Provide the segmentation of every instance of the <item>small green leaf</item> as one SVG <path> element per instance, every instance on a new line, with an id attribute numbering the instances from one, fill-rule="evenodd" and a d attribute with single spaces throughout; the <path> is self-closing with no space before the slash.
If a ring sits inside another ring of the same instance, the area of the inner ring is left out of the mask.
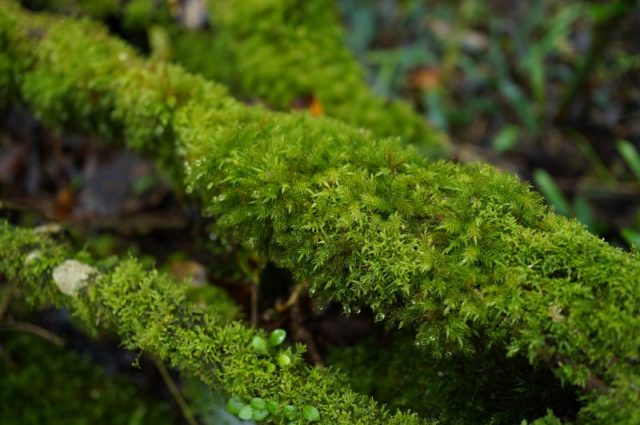
<path id="1" fill-rule="evenodd" d="M 254 336 L 251 343 L 252 347 L 257 351 L 261 353 L 265 353 L 269 350 L 268 349 L 267 343 L 263 337 L 259 336 Z"/>
<path id="2" fill-rule="evenodd" d="M 281 329 L 276 329 L 270 334 L 269 339 L 269 344 L 273 347 L 277 346 L 283 343 L 286 338 L 287 334 L 285 330 Z"/>
<path id="3" fill-rule="evenodd" d="M 640 250 L 640 233 L 630 228 L 623 228 L 620 232 L 621 235 L 628 244 L 636 249 Z"/>
<path id="4" fill-rule="evenodd" d="M 297 418 L 298 414 L 297 408 L 295 406 L 291 405 L 287 405 L 283 407 L 282 411 L 283 415 L 286 419 L 293 420 Z"/>
<path id="5" fill-rule="evenodd" d="M 617 145 L 617 149 L 637 179 L 640 179 L 640 155 L 634 146 L 630 143 L 626 141 L 619 141 Z"/>
<path id="6" fill-rule="evenodd" d="M 253 413 L 252 419 L 255 421 L 260 421 L 264 420 L 268 415 L 269 417 L 269 412 L 266 410 L 254 410 Z"/>
<path id="7" fill-rule="evenodd" d="M 542 169 L 536 169 L 533 174 L 533 178 L 536 184 L 548 201 L 556 210 L 560 214 L 567 216 L 570 214 L 570 208 L 567 200 L 562 192 L 549 174 L 549 173 Z"/>
<path id="8" fill-rule="evenodd" d="M 596 233 L 596 227 L 591 208 L 586 198 L 581 195 L 577 195 L 574 199 L 574 203 L 573 207 L 575 214 L 576 218 L 588 228 L 591 233 Z"/>
<path id="9" fill-rule="evenodd" d="M 266 408 L 266 401 L 261 398 L 256 397 L 252 399 L 250 403 L 251 407 L 255 410 L 265 410 Z"/>
<path id="10" fill-rule="evenodd" d="M 286 354 L 282 353 L 278 355 L 277 360 L 278 364 L 283 368 L 289 366 L 291 363 L 291 358 Z"/>
<path id="11" fill-rule="evenodd" d="M 320 414 L 317 408 L 313 406 L 309 405 L 305 405 L 303 408 L 303 415 L 306 420 L 310 422 L 315 422 L 319 420 L 320 418 Z"/>
<path id="12" fill-rule="evenodd" d="M 253 418 L 253 412 L 254 414 L 252 407 L 249 405 L 245 405 L 240 411 L 238 414 L 238 418 L 245 420 L 249 420 Z"/>
<path id="13" fill-rule="evenodd" d="M 499 152 L 504 152 L 513 148 L 517 144 L 520 133 L 520 129 L 513 125 L 507 125 L 499 131 L 495 137 L 492 142 L 493 147 Z"/>
<path id="14" fill-rule="evenodd" d="M 241 410 L 245 405 L 244 403 L 239 400 L 235 398 L 230 398 L 227 403 L 226 408 L 226 410 L 230 413 L 234 415 L 238 415 Z"/>
<path id="15" fill-rule="evenodd" d="M 276 402 L 272 400 L 267 400 L 266 403 L 266 408 L 271 414 L 275 414 L 278 412 L 279 408 L 279 404 Z"/>

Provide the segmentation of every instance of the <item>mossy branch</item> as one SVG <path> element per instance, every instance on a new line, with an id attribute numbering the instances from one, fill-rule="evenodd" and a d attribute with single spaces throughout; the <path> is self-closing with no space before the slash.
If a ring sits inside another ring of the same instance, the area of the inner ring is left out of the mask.
<path id="1" fill-rule="evenodd" d="M 387 100 L 375 95 L 366 83 L 364 70 L 347 47 L 345 34 L 335 3 L 330 0 L 245 0 L 241 1 L 215 0 L 207 2 L 207 9 L 199 12 L 202 19 L 206 18 L 209 28 L 189 29 L 180 24 L 180 5 L 165 1 L 155 5 L 149 0 L 131 0 L 119 9 L 114 9 L 112 0 L 93 0 L 90 5 L 78 0 L 64 0 L 48 4 L 48 9 L 105 19 L 107 11 L 122 22 L 123 30 L 131 35 L 158 32 L 165 34 L 168 45 L 160 49 L 168 51 L 157 55 L 181 65 L 188 71 L 199 74 L 229 86 L 233 95 L 239 98 L 257 100 L 277 110 L 309 109 L 312 114 L 333 117 L 352 125 L 370 130 L 382 137 L 395 136 L 412 143 L 431 157 L 447 156 L 449 146 L 446 135 L 428 125 L 409 105 L 397 100 Z"/>
<path id="2" fill-rule="evenodd" d="M 26 299 L 34 306 L 45 306 L 51 302 L 68 308 L 90 328 L 100 327 L 113 330 L 122 338 L 124 347 L 153 353 L 176 367 L 191 373 L 209 385 L 239 399 L 250 400 L 254 397 L 272 400 L 283 406 L 292 405 L 299 409 L 306 405 L 315 406 L 320 412 L 319 424 L 369 425 L 374 424 L 426 424 L 413 414 L 399 413 L 393 415 L 370 399 L 349 390 L 343 379 L 332 370 L 308 366 L 302 358 L 303 347 L 279 348 L 264 352 L 257 351 L 252 345 L 252 337 L 264 333 L 245 327 L 242 323 L 228 320 L 228 311 L 236 308 L 224 297 L 209 305 L 205 313 L 187 301 L 184 287 L 162 273 L 146 269 L 133 258 L 121 260 L 110 259 L 90 266 L 96 273 L 83 276 L 67 276 L 68 279 L 81 279 L 84 285 L 71 295 L 62 291 L 60 279 L 55 279 L 55 271 L 77 261 L 73 259 L 74 253 L 65 246 L 49 239 L 41 233 L 13 227 L 3 221 L 0 225 L 0 272 L 26 295 Z M 269 416 L 270 423 L 289 423 L 288 419 L 277 413 Z M 286 355 L 291 362 L 283 366 L 278 360 L 278 355 Z M 84 255 L 82 264 L 93 261 Z"/>
<path id="3" fill-rule="evenodd" d="M 230 0 L 210 0 L 208 4 L 212 30 L 201 48 L 191 43 L 198 37 L 188 33 L 177 39 L 176 60 L 187 68 L 229 85 L 239 95 L 246 98 L 257 97 L 280 109 L 288 110 L 300 97 L 310 96 L 321 105 L 326 114 L 352 125 L 369 129 L 380 137 L 399 136 L 426 151 L 429 155 L 442 157 L 446 152 L 447 143 L 446 136 L 430 126 L 405 103 L 395 100 L 385 100 L 375 95 L 367 84 L 363 69 L 348 48 L 342 24 L 339 19 L 336 2 L 329 0 L 300 1 L 296 0 L 253 0 L 241 2 Z M 193 58 L 203 56 L 209 60 L 193 63 Z"/>
<path id="4" fill-rule="evenodd" d="M 417 330 L 416 343 L 438 355 L 478 350 L 473 338 L 484 334 L 486 346 L 501 344 L 511 353 L 525 353 L 531 363 L 547 363 L 561 379 L 584 388 L 586 405 L 580 416 L 588 423 L 634 423 L 640 401 L 638 357 L 640 350 L 640 307 L 636 301 L 640 288 L 640 258 L 609 246 L 586 231 L 582 225 L 550 213 L 537 195 L 516 179 L 485 165 L 459 165 L 443 162 L 428 163 L 412 149 L 402 148 L 397 140 L 381 139 L 336 121 L 312 118 L 305 114 L 281 114 L 242 105 L 230 98 L 223 87 L 187 73 L 177 66 L 140 59 L 128 46 L 109 37 L 104 30 L 92 23 L 29 15 L 7 6 L 0 18 L 1 59 L 0 90 L 26 102 L 43 121 L 58 128 L 73 128 L 125 140 L 129 147 L 152 153 L 163 164 L 184 175 L 187 189 L 201 198 L 206 213 L 216 217 L 216 228 L 292 272 L 296 281 L 309 281 L 311 293 L 339 300 L 347 307 L 370 306 L 378 319 Z"/>

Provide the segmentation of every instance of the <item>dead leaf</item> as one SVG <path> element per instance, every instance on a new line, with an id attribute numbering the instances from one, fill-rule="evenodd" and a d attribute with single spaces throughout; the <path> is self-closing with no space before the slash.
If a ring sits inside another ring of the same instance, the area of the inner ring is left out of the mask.
<path id="1" fill-rule="evenodd" d="M 441 73 L 439 69 L 433 68 L 421 67 L 410 72 L 407 78 L 409 87 L 416 90 L 432 90 L 436 88 L 440 85 L 441 77 Z"/>

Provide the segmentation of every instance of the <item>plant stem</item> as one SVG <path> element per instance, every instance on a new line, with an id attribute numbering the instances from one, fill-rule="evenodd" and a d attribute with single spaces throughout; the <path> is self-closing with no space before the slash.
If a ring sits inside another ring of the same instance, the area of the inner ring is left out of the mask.
<path id="1" fill-rule="evenodd" d="M 0 325 L 0 332 L 13 331 L 24 332 L 32 334 L 37 336 L 57 346 L 62 347 L 64 346 L 64 340 L 60 337 L 45 329 L 30 323 L 22 322 L 7 322 Z"/>
<path id="2" fill-rule="evenodd" d="M 185 419 L 189 425 L 199 425 L 192 414 L 189 407 L 180 390 L 168 371 L 163 362 L 154 357 L 151 357 L 162 378 L 169 391 L 180 408 Z"/>

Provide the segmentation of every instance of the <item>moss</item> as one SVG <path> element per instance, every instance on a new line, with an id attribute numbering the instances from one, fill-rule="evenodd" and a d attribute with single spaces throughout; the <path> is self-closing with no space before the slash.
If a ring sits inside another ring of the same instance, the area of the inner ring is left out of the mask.
<path id="1" fill-rule="evenodd" d="M 80 354 L 66 351 L 36 337 L 25 334 L 4 334 L 2 340 L 3 357 L 0 361 L 0 373 L 2 377 L 0 388 L 0 419 L 3 424 L 10 425 L 63 424 L 68 425 L 92 423 L 107 424 L 169 424 L 178 422 L 165 404 L 150 399 L 140 394 L 136 388 L 122 376 L 108 375 L 86 357 Z"/>
<path id="2" fill-rule="evenodd" d="M 270 105 L 287 110 L 301 98 L 309 96 L 318 101 L 328 116 L 337 118 L 357 127 L 370 129 L 380 136 L 399 136 L 425 149 L 432 155 L 441 154 L 445 143 L 444 135 L 426 125 L 423 118 L 412 111 L 408 105 L 398 101 L 386 101 L 374 95 L 367 85 L 363 70 L 346 46 L 345 35 L 337 13 L 335 2 L 324 0 L 305 1 L 279 0 L 251 0 L 242 4 L 230 0 L 220 1 L 208 1 L 213 37 L 207 63 L 192 63 L 191 52 L 189 38 L 177 46 L 178 61 L 185 64 L 187 68 L 201 72 L 206 76 L 225 82 L 243 97 L 264 99 Z"/>
<path id="3" fill-rule="evenodd" d="M 533 364 L 543 364 L 553 369 L 559 380 L 581 387 L 587 404 L 578 417 L 585 423 L 633 423 L 638 414 L 640 375 L 638 368 L 640 310 L 636 297 L 640 290 L 640 258 L 604 244 L 578 223 L 550 213 L 537 194 L 513 177 L 486 165 L 459 165 L 446 162 L 427 163 L 415 150 L 402 147 L 397 140 L 383 139 L 331 119 L 312 118 L 306 114 L 282 114 L 240 104 L 229 97 L 223 87 L 189 74 L 175 66 L 140 59 L 128 46 L 107 36 L 105 31 L 93 23 L 33 16 L 5 6 L 1 32 L 10 35 L 2 50 L 15 57 L 20 78 L 0 78 L 18 86 L 3 89 L 16 91 L 43 121 L 59 127 L 74 127 L 108 136 L 124 137 L 128 146 L 154 154 L 159 161 L 184 172 L 186 189 L 200 197 L 206 213 L 216 217 L 216 233 L 225 234 L 291 272 L 296 280 L 309 282 L 313 294 L 341 301 L 346 307 L 371 306 L 378 320 L 415 330 L 417 344 L 434 355 L 469 354 L 497 344 L 505 346 L 509 355 L 522 354 Z M 473 343 L 482 334 L 482 345 Z"/>
<path id="4" fill-rule="evenodd" d="M 519 424 L 524 420 L 530 421 L 545 415 L 548 408 L 565 420 L 572 421 L 579 408 L 575 387 L 562 387 L 547 367 L 532 368 L 523 356 L 506 359 L 500 347 L 468 356 L 453 354 L 444 358 L 435 358 L 417 348 L 410 333 L 397 331 L 392 334 L 383 334 L 347 348 L 332 348 L 327 356 L 327 363 L 348 375 L 350 385 L 360 393 L 369 394 L 393 408 L 412 409 L 424 417 L 438 419 L 445 424 L 472 425 L 484 424 L 499 425 Z"/>
<path id="5" fill-rule="evenodd" d="M 380 136 L 401 137 L 404 141 L 413 143 L 431 157 L 446 156 L 448 143 L 446 136 L 425 123 L 424 119 L 403 102 L 383 99 L 375 95 L 366 83 L 364 71 L 347 48 L 343 29 L 334 3 L 326 0 L 300 1 L 284 0 L 208 1 L 209 29 L 189 30 L 181 27 L 172 15 L 167 2 L 155 6 L 151 0 L 134 0 L 127 3 L 120 16 L 125 31 L 135 38 L 136 33 L 164 28 L 172 43 L 172 60 L 189 70 L 229 86 L 234 95 L 243 99 L 259 100 L 276 109 L 308 108 L 315 102 L 315 112 L 339 119 L 354 126 L 371 130 Z M 78 3 L 73 13 L 88 15 L 98 19 L 105 18 L 105 13 L 92 13 L 82 2 Z M 51 10 L 65 11 L 64 7 L 51 6 Z"/>
<path id="6" fill-rule="evenodd" d="M 302 358 L 304 350 L 301 346 L 272 348 L 265 352 L 257 351 L 250 343 L 255 336 L 267 337 L 260 331 L 249 329 L 239 322 L 229 322 L 229 309 L 234 308 L 225 297 L 210 302 L 205 312 L 188 302 L 184 286 L 178 284 L 166 275 L 145 268 L 132 258 L 121 260 L 112 259 L 94 264 L 101 272 L 75 298 L 62 295 L 52 280 L 53 269 L 70 257 L 71 253 L 66 247 L 32 231 L 14 228 L 3 221 L 0 225 L 0 272 L 27 294 L 38 292 L 41 297 L 29 299 L 34 306 L 46 305 L 52 299 L 56 305 L 68 308 L 89 327 L 99 326 L 113 330 L 121 337 L 126 348 L 153 353 L 178 368 L 194 375 L 207 384 L 229 396 L 247 400 L 257 397 L 276 401 L 281 405 L 314 406 L 320 411 L 321 423 L 370 425 L 377 424 L 425 424 L 413 414 L 398 413 L 393 415 L 370 399 L 350 391 L 340 376 L 333 371 L 307 366 Z M 269 417 L 270 423 L 282 424 L 290 422 L 281 414 L 276 413 Z M 278 354 L 285 354 L 292 360 L 285 368 L 277 362 Z M 34 249 L 43 254 L 25 260 Z"/>
<path id="7" fill-rule="evenodd" d="M 120 0 L 22 0 L 21 3 L 32 10 L 57 10 L 64 13 L 87 15 L 92 16 L 97 19 L 105 19 L 111 16 L 117 15 L 120 5 Z"/>

